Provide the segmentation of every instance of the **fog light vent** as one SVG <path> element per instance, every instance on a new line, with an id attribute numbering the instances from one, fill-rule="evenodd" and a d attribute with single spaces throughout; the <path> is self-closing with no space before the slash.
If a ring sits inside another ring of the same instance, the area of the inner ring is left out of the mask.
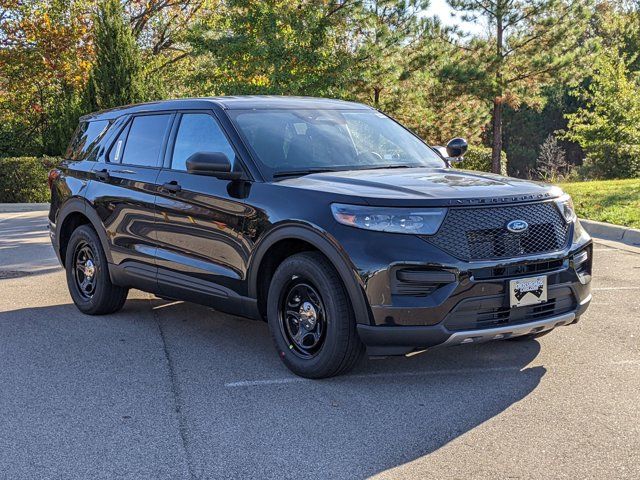
<path id="1" fill-rule="evenodd" d="M 396 295 L 419 296 L 424 296 L 429 295 L 439 288 L 445 285 L 456 281 L 456 275 L 450 272 L 445 271 L 407 268 L 408 269 L 401 269 L 396 271 L 395 276 L 392 280 L 392 293 Z"/>
<path id="2" fill-rule="evenodd" d="M 583 250 L 575 255 L 573 260 L 574 262 L 574 266 L 577 270 L 580 265 L 581 265 L 587 261 L 589 257 L 588 251 L 587 250 Z"/>

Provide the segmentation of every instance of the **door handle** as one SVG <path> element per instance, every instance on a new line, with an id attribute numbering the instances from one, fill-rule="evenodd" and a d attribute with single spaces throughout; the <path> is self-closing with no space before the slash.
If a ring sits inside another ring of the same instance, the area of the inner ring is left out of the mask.
<path id="1" fill-rule="evenodd" d="M 96 178 L 98 180 L 104 182 L 108 181 L 110 177 L 109 173 L 107 169 L 103 169 L 95 172 Z"/>
<path id="2" fill-rule="evenodd" d="M 171 193 L 176 193 L 180 191 L 181 191 L 181 187 L 178 183 L 176 180 L 169 182 L 163 184 L 161 188 L 164 191 Z"/>

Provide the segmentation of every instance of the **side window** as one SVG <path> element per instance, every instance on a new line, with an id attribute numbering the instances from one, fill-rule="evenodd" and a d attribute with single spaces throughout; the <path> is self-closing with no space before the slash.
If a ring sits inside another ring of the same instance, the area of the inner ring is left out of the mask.
<path id="1" fill-rule="evenodd" d="M 72 160 L 77 161 L 87 158 L 95 146 L 103 136 L 109 125 L 109 121 L 105 120 L 99 121 L 81 122 L 76 131 L 73 139 L 67 151 L 66 156 Z"/>
<path id="2" fill-rule="evenodd" d="M 212 116 L 207 114 L 194 113 L 192 114 L 183 114 L 175 141 L 171 165 L 171 169 L 186 171 L 186 160 L 193 154 L 197 152 L 220 152 L 225 153 L 233 165 L 235 158 L 235 153 L 216 121 Z"/>
<path id="3" fill-rule="evenodd" d="M 112 163 L 120 163 L 126 140 L 131 126 L 131 121 L 126 126 L 120 133 L 117 138 L 110 151 L 108 161 Z"/>
<path id="4" fill-rule="evenodd" d="M 111 150 L 110 157 L 110 161 L 118 163 L 153 167 L 158 166 L 162 145 L 171 116 L 170 114 L 163 114 L 159 115 L 148 115 L 135 117 L 129 125 L 119 136 Z"/>

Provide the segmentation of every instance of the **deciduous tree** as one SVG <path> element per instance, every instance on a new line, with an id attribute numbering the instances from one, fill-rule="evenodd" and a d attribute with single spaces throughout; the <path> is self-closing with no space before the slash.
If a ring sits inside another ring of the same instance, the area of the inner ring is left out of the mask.
<path id="1" fill-rule="evenodd" d="M 592 176 L 613 178 L 640 177 L 640 77 L 628 70 L 628 59 L 614 48 L 604 50 L 596 59 L 594 72 L 589 85 L 579 90 L 578 94 L 586 105 L 573 114 L 567 115 L 569 122 L 566 137 L 580 144 L 587 154 L 586 166 Z"/>
<path id="2" fill-rule="evenodd" d="M 90 66 L 92 52 L 89 40 L 89 25 L 86 14 L 87 2 L 79 0 L 72 2 L 60 0 L 43 1 L 31 0 L 20 1 L 8 0 L 0 4 L 0 156 L 21 154 L 60 154 L 59 142 L 51 131 L 58 126 L 57 112 L 67 97 L 65 92 L 78 90 L 84 85 Z"/>
<path id="3" fill-rule="evenodd" d="M 357 3 L 348 1 L 338 2 L 326 0 L 294 2 L 287 0 L 266 0 L 258 2 L 250 0 L 228 0 L 222 14 L 218 11 L 211 11 L 208 16 L 194 27 L 189 37 L 189 41 L 194 51 L 204 61 L 199 70 L 192 77 L 192 82 L 200 93 L 253 94 L 259 93 L 339 96 L 344 87 L 350 59 L 349 40 L 344 29 L 350 9 Z"/>

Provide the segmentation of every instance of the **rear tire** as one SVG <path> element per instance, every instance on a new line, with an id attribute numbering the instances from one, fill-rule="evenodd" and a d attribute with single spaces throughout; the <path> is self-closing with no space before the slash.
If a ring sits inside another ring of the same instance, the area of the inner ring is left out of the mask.
<path id="1" fill-rule="evenodd" d="M 82 225 L 73 232 L 68 244 L 65 259 L 65 265 L 68 288 L 72 298 L 79 310 L 86 314 L 93 315 L 99 315 L 113 313 L 121 309 L 126 301 L 128 289 L 113 284 L 109 276 L 107 261 L 97 233 L 89 225 Z"/>
<path id="2" fill-rule="evenodd" d="M 324 256 L 317 252 L 304 252 L 290 257 L 279 266 L 273 276 L 268 293 L 267 310 L 269 328 L 278 353 L 285 365 L 295 374 L 307 378 L 326 378 L 344 373 L 353 368 L 364 352 L 364 347 L 357 334 L 354 313 L 342 282 L 336 271 Z"/>

